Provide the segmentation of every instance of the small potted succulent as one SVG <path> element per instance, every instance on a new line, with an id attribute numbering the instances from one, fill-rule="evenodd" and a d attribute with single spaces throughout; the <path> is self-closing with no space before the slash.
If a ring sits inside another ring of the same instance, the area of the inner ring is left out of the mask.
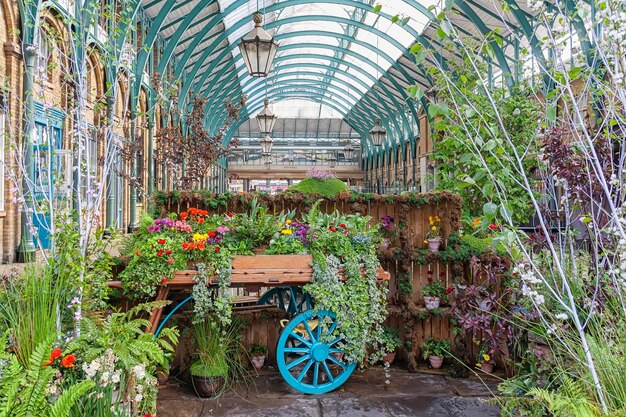
<path id="1" fill-rule="evenodd" d="M 390 364 L 394 362 L 395 356 L 395 352 L 398 347 L 401 346 L 402 342 L 399 336 L 399 333 L 397 329 L 386 327 L 383 333 L 381 342 L 385 351 L 385 354 L 382 359 L 383 363 Z"/>
<path id="2" fill-rule="evenodd" d="M 263 366 L 265 362 L 266 356 L 268 350 L 267 346 L 265 346 L 259 343 L 253 343 L 250 348 L 250 354 L 251 362 L 255 370 L 260 370 Z"/>
<path id="3" fill-rule="evenodd" d="M 422 287 L 420 291 L 423 297 L 426 309 L 431 310 L 438 308 L 440 306 L 441 302 L 446 303 L 447 301 L 447 291 L 440 280 L 435 280 L 429 275 L 427 283 Z M 429 270 L 429 274 L 432 272 Z"/>
<path id="4" fill-rule="evenodd" d="M 492 373 L 494 369 L 495 364 L 495 360 L 493 358 L 493 351 L 485 345 L 483 345 L 478 355 L 477 360 L 476 366 L 482 370 L 487 373 Z"/>
<path id="5" fill-rule="evenodd" d="M 442 240 L 441 233 L 441 221 L 440 216 L 437 215 L 433 216 L 429 216 L 429 229 L 426 234 L 426 239 L 428 246 L 429 251 L 433 253 L 438 252 L 441 245 Z"/>
<path id="6" fill-rule="evenodd" d="M 451 349 L 450 341 L 446 340 L 438 340 L 431 337 L 420 345 L 422 351 L 422 355 L 425 360 L 428 359 L 431 367 L 434 369 L 438 369 L 442 366 L 444 358 L 448 356 Z"/>

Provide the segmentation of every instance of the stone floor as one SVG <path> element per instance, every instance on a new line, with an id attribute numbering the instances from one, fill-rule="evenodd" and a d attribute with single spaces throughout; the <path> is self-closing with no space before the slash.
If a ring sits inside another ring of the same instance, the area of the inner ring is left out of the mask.
<path id="1" fill-rule="evenodd" d="M 478 378 L 464 379 L 455 379 L 442 375 L 412 373 L 396 368 L 390 369 L 389 385 L 383 368 L 373 368 L 363 371 L 356 371 L 342 388 L 329 394 L 314 396 L 301 394 L 293 390 L 285 383 L 277 372 L 266 371 L 257 376 L 249 387 L 240 387 L 233 392 L 228 392 L 218 400 L 201 400 L 194 394 L 193 389 L 185 385 L 161 389 L 159 393 L 158 417 L 215 417 L 219 416 L 242 417 L 246 416 L 263 417 L 474 417 L 499 417 L 499 407 L 488 402 L 496 391 L 497 380 L 481 382 Z"/>

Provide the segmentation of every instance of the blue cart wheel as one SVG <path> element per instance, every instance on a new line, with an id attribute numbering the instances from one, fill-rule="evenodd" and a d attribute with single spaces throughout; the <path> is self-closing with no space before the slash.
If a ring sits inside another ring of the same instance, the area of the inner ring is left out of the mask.
<path id="1" fill-rule="evenodd" d="M 356 363 L 348 363 L 343 358 L 343 351 L 336 346 L 341 340 L 336 331 L 337 324 L 335 313 L 324 310 L 320 311 L 308 310 L 294 317 L 285 327 L 278 341 L 277 350 L 277 362 L 280 373 L 286 382 L 293 388 L 303 393 L 310 394 L 323 394 L 339 388 L 349 377 L 356 367 Z"/>
<path id="2" fill-rule="evenodd" d="M 265 292 L 258 301 L 257 305 L 277 305 L 281 310 L 285 311 L 292 317 L 300 313 L 313 307 L 312 299 L 308 293 L 303 292 L 301 288 L 296 286 L 284 286 L 273 288 Z"/>

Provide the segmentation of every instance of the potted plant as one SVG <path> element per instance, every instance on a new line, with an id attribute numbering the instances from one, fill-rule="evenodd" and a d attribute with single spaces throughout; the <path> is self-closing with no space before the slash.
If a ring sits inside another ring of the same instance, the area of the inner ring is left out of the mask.
<path id="1" fill-rule="evenodd" d="M 493 350 L 489 349 L 486 345 L 482 345 L 481 349 L 477 358 L 477 362 L 476 366 L 482 370 L 487 373 L 492 373 L 494 369 L 495 364 L 495 360 L 493 358 Z"/>
<path id="2" fill-rule="evenodd" d="M 429 221 L 430 227 L 426 234 L 426 239 L 428 246 L 429 251 L 433 253 L 438 252 L 441 245 L 442 238 L 441 237 L 441 221 L 440 216 L 436 215 L 434 216 L 429 216 Z"/>
<path id="3" fill-rule="evenodd" d="M 422 355 L 425 360 L 428 359 L 431 367 L 434 369 L 438 369 L 442 366 L 444 358 L 448 356 L 451 349 L 450 341 L 446 340 L 438 340 L 431 337 L 420 345 L 422 351 Z"/>
<path id="4" fill-rule="evenodd" d="M 385 351 L 385 354 L 382 359 L 383 363 L 390 364 L 394 362 L 395 356 L 395 351 L 402 343 L 401 339 L 400 339 L 398 330 L 394 328 L 386 327 L 383 332 L 381 342 Z"/>
<path id="5" fill-rule="evenodd" d="M 447 302 L 447 292 L 441 281 L 437 280 L 432 280 L 434 279 L 429 275 L 427 284 L 422 287 L 420 291 L 423 297 L 426 309 L 431 310 L 435 309 L 439 307 L 442 301 L 445 303 Z"/>
<path id="6" fill-rule="evenodd" d="M 379 250 L 383 251 L 388 250 L 390 246 L 394 235 L 394 225 L 395 221 L 393 216 L 387 215 L 381 218 L 380 229 L 382 236 L 383 236 L 381 245 L 379 246 Z"/>
<path id="7" fill-rule="evenodd" d="M 217 324 L 207 319 L 194 324 L 194 333 L 197 351 L 196 352 L 197 358 L 190 368 L 190 372 L 193 386 L 198 396 L 202 398 L 207 398 L 218 394 L 224 385 L 228 370 L 225 347 L 220 337 L 221 333 Z"/>
<path id="8" fill-rule="evenodd" d="M 254 343 L 250 348 L 250 354 L 251 362 L 255 370 L 259 370 L 263 367 L 268 349 L 267 347 L 259 343 Z"/>

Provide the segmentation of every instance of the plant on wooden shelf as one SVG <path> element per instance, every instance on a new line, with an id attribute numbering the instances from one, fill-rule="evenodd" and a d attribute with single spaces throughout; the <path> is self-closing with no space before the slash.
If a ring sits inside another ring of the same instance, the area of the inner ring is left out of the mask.
<path id="1" fill-rule="evenodd" d="M 438 252 L 441 245 L 442 240 L 441 233 L 441 218 L 437 215 L 433 216 L 429 216 L 429 228 L 426 234 L 426 239 L 428 246 L 429 251 L 433 253 Z"/>
<path id="2" fill-rule="evenodd" d="M 429 274 L 427 279 L 428 281 L 420 290 L 420 292 L 423 297 L 426 309 L 431 310 L 438 308 L 443 301 L 443 304 L 447 303 L 447 296 L 449 293 L 447 289 L 443 285 L 441 281 L 433 279 L 432 274 L 432 270 L 429 270 L 428 273 Z"/>
<path id="3" fill-rule="evenodd" d="M 383 241 L 379 247 L 380 251 L 384 251 L 388 249 L 395 238 L 396 232 L 395 222 L 394 217 L 389 215 L 384 215 L 381 219 L 379 226 L 381 233 L 383 237 Z"/>
<path id="4" fill-rule="evenodd" d="M 389 327 L 385 327 L 382 337 L 381 343 L 385 353 L 382 359 L 383 363 L 390 364 L 395 360 L 396 349 L 402 345 L 402 341 L 399 336 L 399 332 L 397 329 Z"/>
<path id="5" fill-rule="evenodd" d="M 487 346 L 489 345 L 483 344 L 477 357 L 477 361 L 476 366 L 482 370 L 487 373 L 492 373 L 494 369 L 495 364 L 495 360 L 493 358 L 494 351 Z"/>
<path id="6" fill-rule="evenodd" d="M 268 350 L 267 346 L 261 344 L 257 342 L 251 345 L 250 350 L 250 354 L 251 362 L 255 370 L 259 370 L 263 367 L 266 357 Z"/>
<path id="7" fill-rule="evenodd" d="M 431 367 L 434 369 L 439 369 L 442 365 L 445 357 L 448 357 L 450 354 L 451 346 L 449 340 L 441 340 L 431 338 L 419 345 L 422 351 L 422 355 L 425 360 L 428 359 Z"/>

